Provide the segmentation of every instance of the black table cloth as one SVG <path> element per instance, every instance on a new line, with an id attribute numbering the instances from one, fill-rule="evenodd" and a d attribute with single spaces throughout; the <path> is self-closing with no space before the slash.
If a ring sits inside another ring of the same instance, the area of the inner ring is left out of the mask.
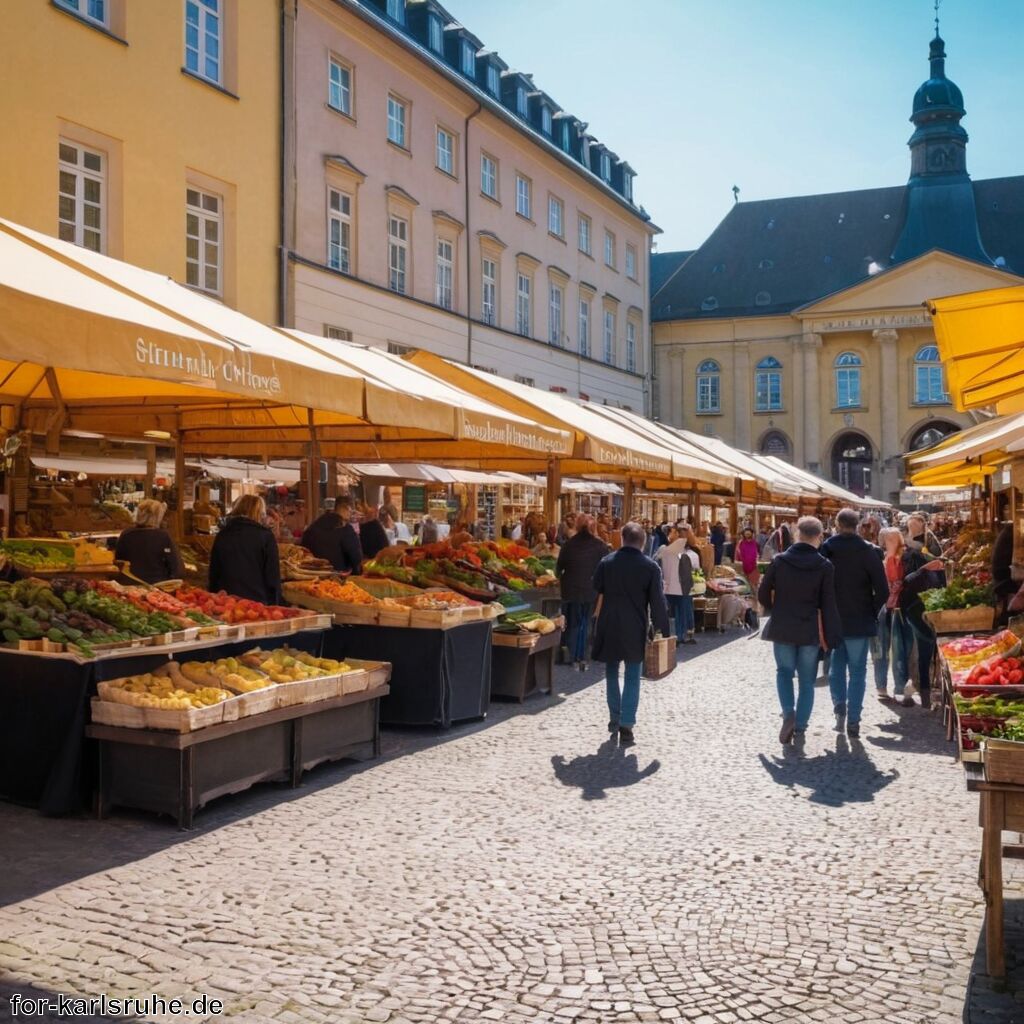
<path id="1" fill-rule="evenodd" d="M 167 653 L 149 654 L 142 647 L 138 655 L 80 663 L 58 658 L 36 657 L 0 651 L 0 798 L 37 807 L 46 815 L 61 815 L 75 812 L 84 806 L 92 783 L 91 769 L 84 766 L 85 737 L 84 730 L 89 718 L 89 700 L 96 692 L 96 683 L 152 670 L 168 660 Z M 175 654 L 177 662 L 224 658 L 260 646 L 267 650 L 287 645 L 318 655 L 324 636 L 319 632 L 307 632 L 289 636 L 244 640 Z"/>
<path id="2" fill-rule="evenodd" d="M 366 625 L 335 626 L 326 636 L 323 656 L 387 661 L 392 663 L 390 694 L 382 700 L 380 714 L 382 724 L 450 726 L 453 722 L 485 717 L 490 698 L 491 677 L 492 625 L 490 621 L 469 622 L 446 630 L 401 628 Z"/>

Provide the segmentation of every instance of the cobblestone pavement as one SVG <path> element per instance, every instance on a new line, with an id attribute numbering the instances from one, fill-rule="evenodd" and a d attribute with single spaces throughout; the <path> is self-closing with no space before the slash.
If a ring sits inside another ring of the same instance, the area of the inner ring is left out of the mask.
<path id="1" fill-rule="evenodd" d="M 824 689 L 802 754 L 779 748 L 769 644 L 731 636 L 718 651 L 703 639 L 669 679 L 644 683 L 635 748 L 623 751 L 608 741 L 600 675 L 559 670 L 560 697 L 494 706 L 487 721 L 445 734 L 389 733 L 381 763 L 317 770 L 300 791 L 268 787 L 211 805 L 190 834 L 147 816 L 59 821 L 0 805 L 0 977 L 45 992 L 219 996 L 233 1021 L 340 1024 L 497 1021 L 512 1024 L 666 1021 L 727 1024 L 745 1021 L 952 1024 L 961 1020 L 982 923 L 982 906 L 975 880 L 980 842 L 975 798 L 968 795 L 933 714 L 869 704 L 861 743 L 835 736 Z M 1012 996 L 997 997 L 978 981 L 968 1019 L 1003 1024 L 1023 1019 Z"/>

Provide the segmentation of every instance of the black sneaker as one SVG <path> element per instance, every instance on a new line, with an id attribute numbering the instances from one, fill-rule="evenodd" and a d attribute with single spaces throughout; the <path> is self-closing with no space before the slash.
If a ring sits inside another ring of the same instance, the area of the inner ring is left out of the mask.
<path id="1" fill-rule="evenodd" d="M 843 732 L 846 724 L 847 712 L 847 707 L 846 703 L 835 704 L 834 712 L 836 720 L 835 731 L 839 732 Z"/>
<path id="2" fill-rule="evenodd" d="M 860 723 L 847 723 L 846 731 L 847 736 L 852 739 L 858 739 L 860 736 Z"/>
<path id="3" fill-rule="evenodd" d="M 630 746 L 634 744 L 634 736 L 632 728 L 626 727 L 619 727 L 619 738 L 621 746 Z"/>
<path id="4" fill-rule="evenodd" d="M 614 720 L 609 720 L 608 727 L 608 731 L 611 733 L 615 733 L 619 728 L 619 723 Z"/>

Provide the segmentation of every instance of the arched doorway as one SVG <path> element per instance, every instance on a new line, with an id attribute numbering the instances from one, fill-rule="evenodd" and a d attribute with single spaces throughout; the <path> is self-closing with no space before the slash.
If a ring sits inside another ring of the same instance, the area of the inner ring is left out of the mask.
<path id="1" fill-rule="evenodd" d="M 772 455 L 788 461 L 791 459 L 791 446 L 788 438 L 783 432 L 776 430 L 769 430 L 762 438 L 759 445 L 759 452 L 764 455 Z"/>
<path id="2" fill-rule="evenodd" d="M 840 435 L 833 444 L 831 460 L 833 480 L 841 486 L 862 496 L 870 492 L 873 455 L 873 448 L 869 439 L 861 433 L 851 431 Z"/>
<path id="3" fill-rule="evenodd" d="M 934 446 L 947 436 L 961 429 L 954 424 L 944 420 L 933 420 L 927 422 L 915 430 L 909 441 L 907 450 L 913 452 Z"/>

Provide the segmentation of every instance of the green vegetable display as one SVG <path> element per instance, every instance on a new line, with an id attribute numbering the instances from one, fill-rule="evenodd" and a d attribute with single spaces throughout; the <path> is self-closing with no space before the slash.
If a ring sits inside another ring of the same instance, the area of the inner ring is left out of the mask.
<path id="1" fill-rule="evenodd" d="M 964 577 L 955 577 L 945 588 L 929 590 L 921 594 L 926 611 L 952 610 L 992 604 L 992 587 L 975 584 Z"/>
<path id="2" fill-rule="evenodd" d="M 987 696 L 972 698 L 967 698 L 957 695 L 954 699 L 958 714 L 971 716 L 997 718 L 1013 718 L 1024 715 L 1024 701 L 1018 700 L 1005 700 L 1000 697 Z"/>
<path id="3" fill-rule="evenodd" d="M 992 732 L 991 737 L 1019 742 L 1024 742 L 1024 723 L 1015 721 L 1006 723 Z"/>

